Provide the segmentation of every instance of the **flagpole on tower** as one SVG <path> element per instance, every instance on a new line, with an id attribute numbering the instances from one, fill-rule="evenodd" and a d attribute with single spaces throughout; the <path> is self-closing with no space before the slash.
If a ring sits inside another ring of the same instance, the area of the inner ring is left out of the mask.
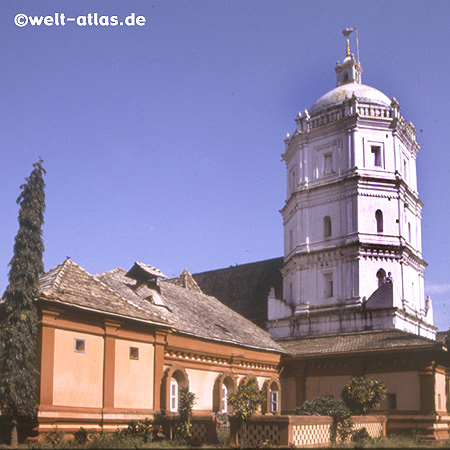
<path id="1" fill-rule="evenodd" d="M 357 58 L 357 62 L 359 65 L 359 45 L 357 28 L 355 27 L 353 28 L 347 28 L 342 31 L 343 35 L 347 38 L 347 53 L 349 53 L 349 37 L 348 37 L 354 30 L 356 35 L 356 40 Z M 350 56 L 349 54 L 346 56 Z"/>

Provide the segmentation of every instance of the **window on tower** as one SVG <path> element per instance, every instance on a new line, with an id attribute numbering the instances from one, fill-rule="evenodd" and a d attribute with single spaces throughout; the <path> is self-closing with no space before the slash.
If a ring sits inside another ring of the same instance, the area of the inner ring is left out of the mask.
<path id="1" fill-rule="evenodd" d="M 377 210 L 375 214 L 377 230 L 378 233 L 383 232 L 383 214 L 381 210 Z"/>
<path id="2" fill-rule="evenodd" d="M 332 273 L 327 273 L 329 274 L 324 274 L 323 278 L 324 284 L 324 297 L 326 298 L 330 298 L 334 296 L 334 292 L 333 275 Z"/>
<path id="3" fill-rule="evenodd" d="M 290 189 L 291 193 L 295 192 L 296 188 L 296 173 L 295 168 L 293 168 L 290 173 Z"/>
<path id="4" fill-rule="evenodd" d="M 332 154 L 330 153 L 324 155 L 324 174 L 331 174 L 332 172 Z"/>
<path id="5" fill-rule="evenodd" d="M 382 154 L 381 147 L 379 146 L 371 146 L 371 152 L 373 156 L 373 166 L 378 167 L 382 167 Z"/>
<path id="6" fill-rule="evenodd" d="M 324 230 L 324 237 L 326 238 L 331 237 L 332 233 L 332 226 L 331 219 L 329 216 L 325 216 L 323 220 Z"/>

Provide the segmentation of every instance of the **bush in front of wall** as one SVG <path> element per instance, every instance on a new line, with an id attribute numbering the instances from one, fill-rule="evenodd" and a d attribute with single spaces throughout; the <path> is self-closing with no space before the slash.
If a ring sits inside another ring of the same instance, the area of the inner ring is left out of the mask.
<path id="1" fill-rule="evenodd" d="M 384 384 L 372 377 L 354 377 L 344 388 L 341 395 L 343 400 L 350 410 L 355 415 L 367 415 L 370 409 L 378 408 L 386 396 L 386 388 Z"/>
<path id="2" fill-rule="evenodd" d="M 333 420 L 333 424 L 330 430 L 330 439 L 334 444 L 338 438 L 342 442 L 351 434 L 353 423 L 351 416 L 351 412 L 342 399 L 336 399 L 331 396 L 325 396 L 323 397 L 318 397 L 310 401 L 305 401 L 301 407 L 296 408 L 295 413 L 299 415 L 316 415 L 331 416 Z"/>

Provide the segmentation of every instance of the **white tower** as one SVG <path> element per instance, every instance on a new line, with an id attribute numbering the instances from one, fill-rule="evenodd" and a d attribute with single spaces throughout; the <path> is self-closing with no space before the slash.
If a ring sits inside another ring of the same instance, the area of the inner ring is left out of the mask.
<path id="1" fill-rule="evenodd" d="M 347 54 L 344 60 L 336 65 L 337 86 L 296 117 L 297 126 L 293 136 L 286 136 L 284 159 L 287 170 L 287 199 L 282 211 L 284 230 L 283 300 L 269 296 L 269 331 L 276 337 L 315 335 L 376 329 L 395 328 L 434 338 L 436 329 L 433 325 L 431 301 L 424 298 L 424 271 L 426 264 L 422 258 L 421 243 L 421 210 L 423 205 L 418 196 L 416 176 L 416 156 L 419 149 L 414 126 L 402 117 L 398 103 L 374 88 L 361 84 L 362 67 L 350 53 L 347 38 Z"/>

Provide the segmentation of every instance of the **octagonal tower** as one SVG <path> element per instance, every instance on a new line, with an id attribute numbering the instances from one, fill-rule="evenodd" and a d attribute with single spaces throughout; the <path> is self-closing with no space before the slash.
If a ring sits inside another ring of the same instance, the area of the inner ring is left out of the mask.
<path id="1" fill-rule="evenodd" d="M 395 328 L 434 338 L 436 329 L 433 325 L 431 299 L 424 299 L 424 263 L 421 247 L 421 202 L 417 193 L 416 158 L 419 149 L 414 126 L 403 118 L 398 103 L 378 90 L 361 83 L 362 68 L 348 49 L 344 60 L 336 64 L 337 85 L 296 118 L 296 131 L 285 138 L 285 151 L 283 155 L 287 171 L 287 197 L 282 211 L 284 232 L 283 300 L 269 294 L 268 307 L 269 315 L 268 330 L 276 337 L 316 335 L 366 330 Z"/>

